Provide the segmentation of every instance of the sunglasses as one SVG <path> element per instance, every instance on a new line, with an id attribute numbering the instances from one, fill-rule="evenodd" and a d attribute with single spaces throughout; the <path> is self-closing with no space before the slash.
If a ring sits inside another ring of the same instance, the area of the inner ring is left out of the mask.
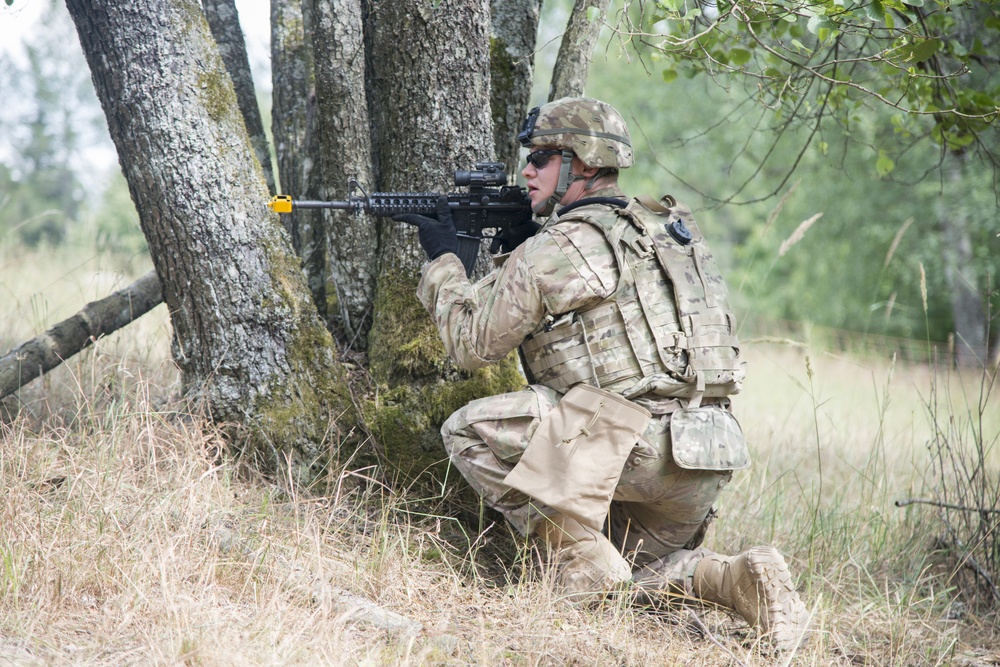
<path id="1" fill-rule="evenodd" d="M 531 152 L 526 157 L 527 163 L 538 169 L 544 167 L 554 155 L 559 155 L 562 153 L 562 149 L 542 149 Z"/>

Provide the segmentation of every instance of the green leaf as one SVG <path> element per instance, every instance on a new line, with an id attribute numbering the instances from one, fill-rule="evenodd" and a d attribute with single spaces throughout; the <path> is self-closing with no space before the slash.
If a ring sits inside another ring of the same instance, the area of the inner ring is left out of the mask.
<path id="1" fill-rule="evenodd" d="M 811 54 L 812 50 L 809 49 L 797 39 L 792 39 L 791 42 L 792 46 L 798 50 L 807 54 Z"/>
<path id="2" fill-rule="evenodd" d="M 924 4 L 924 0 L 902 0 L 903 3 L 911 6 L 918 7 L 922 7 Z"/>
<path id="3" fill-rule="evenodd" d="M 664 82 L 669 83 L 677 79 L 678 75 L 677 71 L 674 69 L 666 69 L 662 71 L 662 77 Z"/>
<path id="4" fill-rule="evenodd" d="M 732 48 L 729 53 L 729 59 L 730 63 L 736 66 L 744 65 L 751 60 L 751 53 L 749 50 L 741 48 Z"/>
<path id="5" fill-rule="evenodd" d="M 939 39 L 927 39 L 911 46 L 909 55 L 903 59 L 907 62 L 916 63 L 924 62 L 936 54 L 943 44 Z"/>
<path id="6" fill-rule="evenodd" d="M 588 22 L 594 22 L 599 20 L 601 16 L 601 9 L 598 7 L 589 7 L 587 10 L 586 15 Z"/>
<path id="7" fill-rule="evenodd" d="M 882 4 L 879 0 L 873 0 L 866 8 L 866 13 L 869 19 L 877 21 L 884 21 L 886 16 L 884 8 Z"/>
<path id="8" fill-rule="evenodd" d="M 894 162 L 884 151 L 880 150 L 876 163 L 876 170 L 879 177 L 884 176 L 892 172 L 894 168 Z"/>
<path id="9" fill-rule="evenodd" d="M 8 6 L 12 6 L 14 0 L 5 0 L 6 5 Z"/>

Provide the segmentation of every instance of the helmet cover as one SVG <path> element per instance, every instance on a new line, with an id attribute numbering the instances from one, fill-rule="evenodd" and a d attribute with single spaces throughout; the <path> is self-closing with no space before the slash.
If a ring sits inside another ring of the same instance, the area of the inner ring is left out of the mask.
<path id="1" fill-rule="evenodd" d="M 634 164 L 628 127 L 620 113 L 609 104 L 592 98 L 571 98 L 567 97 L 550 102 L 529 112 L 518 138 L 524 147 L 554 146 L 571 151 L 588 167 L 605 167 L 626 168 Z"/>

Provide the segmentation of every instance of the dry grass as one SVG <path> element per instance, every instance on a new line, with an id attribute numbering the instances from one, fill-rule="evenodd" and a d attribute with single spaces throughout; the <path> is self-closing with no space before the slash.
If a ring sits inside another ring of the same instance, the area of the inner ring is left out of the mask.
<path id="1" fill-rule="evenodd" d="M 729 553 L 756 543 L 773 543 L 787 554 L 815 620 L 812 641 L 790 657 L 770 654 L 741 623 L 724 614 L 695 608 L 656 616 L 614 600 L 598 608 L 579 608 L 552 597 L 530 549 L 521 548 L 501 524 L 478 536 L 449 516 L 449 498 L 417 502 L 373 470 L 338 470 L 323 496 L 306 496 L 242 467 L 208 425 L 169 399 L 176 378 L 169 367 L 167 330 L 158 324 L 141 335 L 127 330 L 23 392 L 28 409 L 0 430 L 0 480 L 5 498 L 0 526 L 0 665 L 238 664 L 455 665 L 790 665 L 1000 665 L 995 617 L 963 605 L 946 561 L 933 553 L 936 519 L 927 507 L 894 508 L 892 501 L 924 493 L 930 425 L 921 404 L 930 379 L 927 371 L 768 346 L 749 350 L 750 378 L 737 410 L 757 455 L 754 469 L 738 475 L 722 498 L 721 514 L 707 545 Z M 387 630 L 370 621 L 388 610 L 421 625 Z M 690 612 L 697 611 L 722 649 L 693 628 Z M 1000 410 L 992 409 L 988 428 L 997 433 Z M 500 566 L 512 549 L 521 560 Z"/>

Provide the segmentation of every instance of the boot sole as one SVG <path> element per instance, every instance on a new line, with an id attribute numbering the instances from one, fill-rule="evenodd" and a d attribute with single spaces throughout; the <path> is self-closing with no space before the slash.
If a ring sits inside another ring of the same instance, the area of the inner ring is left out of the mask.
<path id="1" fill-rule="evenodd" d="M 759 599 L 760 624 L 762 629 L 777 648 L 784 650 L 795 648 L 799 643 L 808 625 L 809 614 L 793 585 L 792 578 L 784 559 L 778 551 L 769 547 L 756 547 L 749 550 L 746 555 L 748 568 L 756 583 Z"/>

